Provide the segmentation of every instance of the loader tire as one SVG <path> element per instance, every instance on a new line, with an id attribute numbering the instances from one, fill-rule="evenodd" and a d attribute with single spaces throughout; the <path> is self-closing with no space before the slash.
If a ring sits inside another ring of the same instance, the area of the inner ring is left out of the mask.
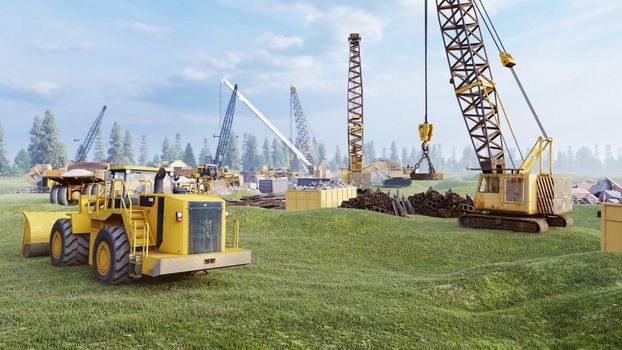
<path id="1" fill-rule="evenodd" d="M 71 219 L 58 219 L 52 229 L 50 237 L 49 252 L 51 263 L 55 266 L 68 266 L 85 264 L 88 262 L 89 248 L 89 234 L 73 234 L 72 231 Z"/>
<path id="2" fill-rule="evenodd" d="M 59 186 L 58 185 L 54 185 L 50 190 L 50 203 L 53 204 L 58 204 L 58 190 Z"/>
<path id="3" fill-rule="evenodd" d="M 124 226 L 108 226 L 101 229 L 96 238 L 93 248 L 93 266 L 95 279 L 108 285 L 113 284 L 119 284 L 129 280 L 131 268 L 130 261 L 130 245 Z"/>
<path id="4" fill-rule="evenodd" d="M 57 204 L 65 206 L 69 206 L 68 195 L 68 187 L 65 185 L 60 185 L 62 186 L 58 186 L 57 199 Z"/>

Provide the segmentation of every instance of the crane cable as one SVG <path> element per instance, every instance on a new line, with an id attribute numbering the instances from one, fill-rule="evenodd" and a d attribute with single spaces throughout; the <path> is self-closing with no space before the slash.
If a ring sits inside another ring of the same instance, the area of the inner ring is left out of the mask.
<path id="1" fill-rule="evenodd" d="M 413 172 L 416 172 L 419 168 L 424 160 L 426 160 L 428 164 L 428 173 L 433 174 L 436 172 L 429 154 L 429 142 L 431 139 L 433 130 L 433 126 L 428 124 L 428 0 L 424 0 L 424 52 L 424 124 L 420 125 L 420 135 L 422 138 L 422 156 L 418 162 L 414 165 Z M 426 126 L 426 137 L 425 140 L 421 134 L 421 127 Z"/>
<path id="2" fill-rule="evenodd" d="M 490 17 L 486 8 L 481 0 L 474 0 L 474 2 L 476 9 L 479 13 L 499 52 L 503 52 L 504 54 L 509 55 Z M 513 67 L 509 67 L 516 82 L 530 110 L 544 137 L 548 139 L 548 135 L 542 124 L 540 119 L 530 99 L 527 94 L 525 89 L 522 83 Z"/>

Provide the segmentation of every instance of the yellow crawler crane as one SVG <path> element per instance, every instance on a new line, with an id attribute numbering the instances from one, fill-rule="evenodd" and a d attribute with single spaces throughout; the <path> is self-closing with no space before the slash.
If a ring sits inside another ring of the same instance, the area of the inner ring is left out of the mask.
<path id="1" fill-rule="evenodd" d="M 114 178 L 99 186 L 96 194 L 82 195 L 77 212 L 55 213 L 41 213 L 25 212 L 24 234 L 21 254 L 26 257 L 49 254 L 52 264 L 56 266 L 87 264 L 93 265 L 94 276 L 97 280 L 107 284 L 117 284 L 146 275 L 154 277 L 163 275 L 251 264 L 251 251 L 238 248 L 239 222 L 234 220 L 229 246 L 227 242 L 226 209 L 224 200 L 216 196 L 208 195 L 163 193 L 166 170 L 162 168 L 157 173 L 154 180 L 144 179 L 142 184 L 143 192 L 132 190 L 123 178 Z"/>
<path id="2" fill-rule="evenodd" d="M 438 18 L 451 76 L 451 82 L 479 164 L 481 172 L 474 201 L 478 213 L 466 214 L 460 217 L 460 225 L 467 227 L 501 229 L 537 233 L 546 232 L 549 227 L 567 227 L 573 225 L 572 217 L 564 215 L 572 211 L 571 180 L 567 177 L 553 176 L 553 140 L 546 132 L 514 69 L 516 61 L 506 50 L 481 0 L 436 0 Z M 504 119 L 519 152 L 520 147 L 493 77 L 480 26 L 480 17 L 498 49 L 503 66 L 510 69 L 539 127 L 541 134 L 527 155 L 520 154 L 522 161 L 515 163 L 511 152 L 506 152 L 507 147 L 506 134 L 502 132 L 501 124 Z M 531 171 L 539 163 L 539 173 Z"/>

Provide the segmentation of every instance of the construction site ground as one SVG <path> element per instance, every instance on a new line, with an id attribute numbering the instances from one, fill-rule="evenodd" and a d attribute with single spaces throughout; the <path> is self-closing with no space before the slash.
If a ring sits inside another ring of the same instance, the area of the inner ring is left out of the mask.
<path id="1" fill-rule="evenodd" d="M 0 348 L 295 348 L 424 348 L 622 348 L 622 254 L 599 253 L 598 205 L 575 206 L 575 226 L 568 229 L 553 229 L 543 235 L 458 228 L 457 219 L 442 219 L 419 216 L 400 218 L 366 211 L 337 209 L 291 212 L 242 207 L 230 208 L 232 216 L 241 221 L 241 246 L 253 250 L 252 266 L 219 270 L 200 275 L 180 275 L 109 287 L 95 281 L 90 266 L 54 268 L 47 257 L 24 259 L 18 254 L 22 231 L 22 211 L 62 210 L 59 206 L 49 204 L 46 194 L 0 194 Z M 474 178 L 467 177 L 456 181 L 451 189 L 465 194 L 474 189 Z M 23 186 L 18 179 L 0 179 L 0 190 L 6 192 Z M 427 189 L 428 184 L 415 184 L 410 194 Z"/>

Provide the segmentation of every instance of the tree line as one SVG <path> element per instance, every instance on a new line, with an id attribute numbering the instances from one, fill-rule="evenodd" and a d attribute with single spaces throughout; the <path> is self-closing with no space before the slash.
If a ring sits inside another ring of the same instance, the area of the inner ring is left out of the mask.
<path id="1" fill-rule="evenodd" d="M 133 136 L 129 130 L 123 131 L 120 124 L 115 121 L 105 143 L 101 128 L 97 133 L 90 161 L 106 161 L 116 165 L 134 165 L 157 166 L 165 162 L 169 163 L 180 159 L 193 168 L 196 164 L 213 162 L 209 139 L 204 137 L 197 157 L 190 142 L 184 143 L 178 131 L 172 139 L 164 137 L 158 152 L 150 153 L 147 134 L 140 135 L 138 154 L 135 154 Z M 67 158 L 66 146 L 58 140 L 58 132 L 54 115 L 49 111 L 45 111 L 43 117 L 35 116 L 31 127 L 28 148 L 19 150 L 11 165 L 7 155 L 3 130 L 0 124 L 0 176 L 19 175 L 24 174 L 35 164 L 51 164 L 59 167 Z M 300 170 L 300 164 L 283 142 L 276 138 L 264 138 L 260 148 L 258 138 L 251 133 L 242 134 L 241 139 L 235 132 L 231 132 L 230 140 L 225 155 L 224 164 L 235 170 L 258 170 L 264 164 L 274 168 L 289 168 Z M 622 172 L 622 149 L 606 145 L 602 151 L 599 145 L 590 148 L 583 145 L 575 150 L 569 147 L 556 153 L 554 161 L 555 171 L 561 173 L 588 172 L 592 173 L 613 172 Z M 462 172 L 467 167 L 478 167 L 477 159 L 471 147 L 464 147 L 459 153 L 454 147 L 446 155 L 441 143 L 431 145 L 430 155 L 437 170 L 443 172 Z M 413 166 L 421 160 L 422 152 L 419 146 L 399 147 L 394 140 L 388 148 L 382 147 L 379 152 L 375 142 L 371 141 L 364 144 L 365 163 L 369 163 L 376 159 L 399 160 L 405 165 Z M 318 161 L 327 159 L 329 168 L 335 173 L 348 167 L 348 157 L 346 151 L 337 145 L 332 156 L 327 156 L 326 147 L 322 142 L 315 142 L 315 148 Z M 507 153 L 513 155 L 516 166 L 520 163 L 520 156 L 516 150 L 510 149 Z M 428 169 L 425 161 L 420 164 L 423 171 Z"/>

